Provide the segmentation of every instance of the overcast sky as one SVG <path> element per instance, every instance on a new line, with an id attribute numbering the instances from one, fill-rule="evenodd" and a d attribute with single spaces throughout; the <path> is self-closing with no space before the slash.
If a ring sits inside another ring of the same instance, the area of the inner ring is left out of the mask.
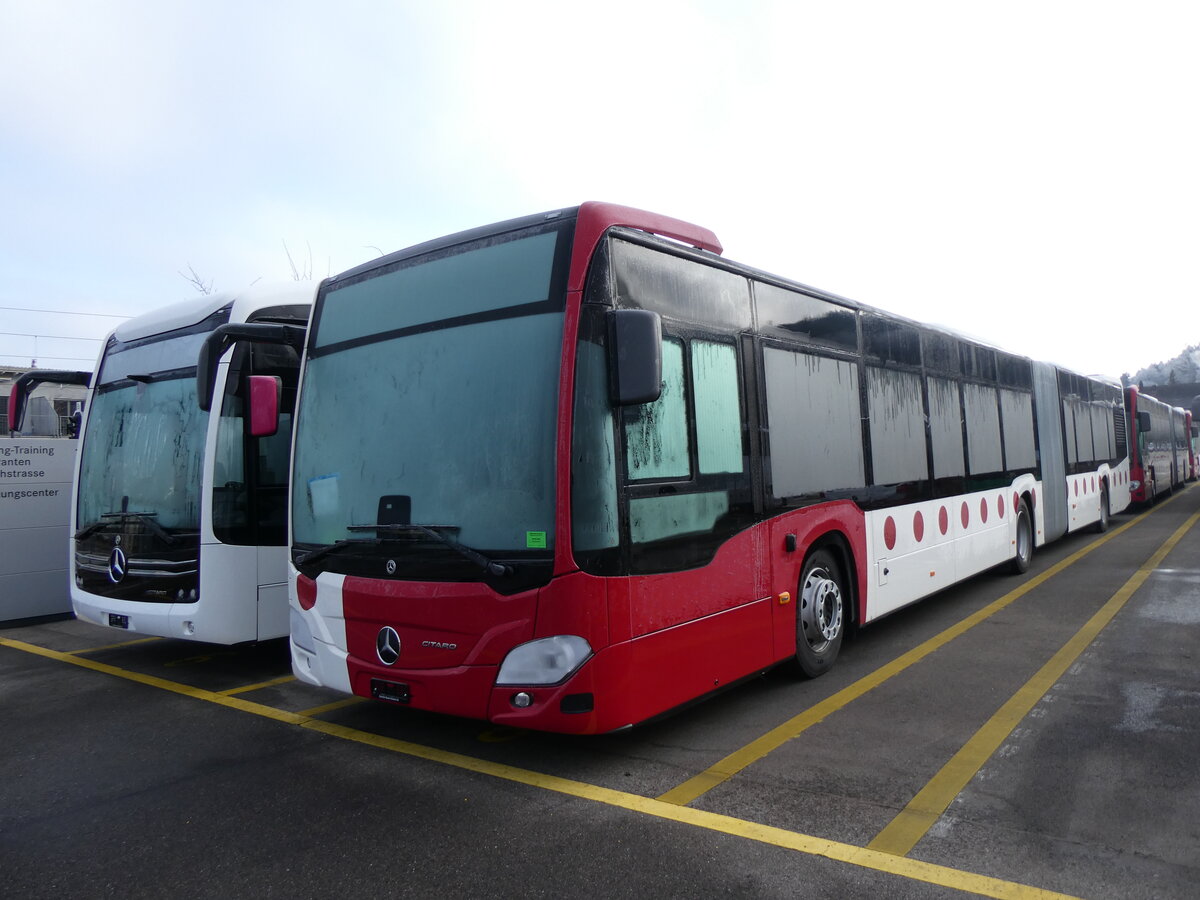
<path id="1" fill-rule="evenodd" d="M 1200 5 L 1192 2 L 807 2 L 371 2 L 289 3 L 0 0 L 0 364 L 85 369 L 116 319 L 16 309 L 133 315 L 197 294 L 181 274 L 193 270 L 218 290 L 293 277 L 287 254 L 318 278 L 438 235 L 594 198 L 686 218 L 715 230 L 734 259 L 910 317 L 954 327 L 1018 352 L 1091 373 L 1129 373 L 1200 342 L 1200 293 L 1195 285 L 1200 203 Z"/>

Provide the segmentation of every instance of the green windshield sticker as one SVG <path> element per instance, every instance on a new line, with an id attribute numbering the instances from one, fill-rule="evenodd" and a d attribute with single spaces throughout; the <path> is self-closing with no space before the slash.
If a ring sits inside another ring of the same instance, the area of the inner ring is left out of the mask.
<path id="1" fill-rule="evenodd" d="M 526 531 L 526 547 L 532 549 L 547 549 L 547 534 L 543 531 Z"/>

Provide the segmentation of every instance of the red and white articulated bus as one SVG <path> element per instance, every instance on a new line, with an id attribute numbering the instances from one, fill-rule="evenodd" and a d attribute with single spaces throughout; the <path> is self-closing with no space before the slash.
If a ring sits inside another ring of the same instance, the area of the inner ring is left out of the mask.
<path id="1" fill-rule="evenodd" d="M 846 632 L 995 565 L 1027 569 L 1035 546 L 1086 526 L 1102 527 L 1129 503 L 1127 433 L 1120 386 L 1038 363 L 726 260 L 713 232 L 675 219 L 609 204 L 585 205 L 489 226 L 411 247 L 327 280 L 318 293 L 304 355 L 293 456 L 291 518 L 291 646 L 294 672 L 303 681 L 426 710 L 557 732 L 607 732 L 650 719 L 787 660 L 812 677 L 833 665 Z"/>
<path id="2" fill-rule="evenodd" d="M 1191 449 L 1191 414 L 1178 407 L 1173 407 L 1141 391 L 1135 386 L 1129 386 L 1125 393 L 1125 404 L 1131 432 L 1130 450 L 1131 500 L 1137 503 L 1147 503 L 1182 486 L 1193 477 L 1193 463 Z"/>

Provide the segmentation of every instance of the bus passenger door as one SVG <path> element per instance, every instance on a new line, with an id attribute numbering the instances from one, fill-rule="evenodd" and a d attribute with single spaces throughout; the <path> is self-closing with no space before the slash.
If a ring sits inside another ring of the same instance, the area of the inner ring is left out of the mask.
<path id="1" fill-rule="evenodd" d="M 623 408 L 621 433 L 625 472 L 630 582 L 629 606 L 634 666 L 645 684 L 656 684 L 656 706 L 666 708 L 706 692 L 773 662 L 770 604 L 764 601 L 763 538 L 755 523 L 749 460 L 749 435 L 738 345 L 736 341 L 664 334 L 661 396 L 655 402 Z"/>

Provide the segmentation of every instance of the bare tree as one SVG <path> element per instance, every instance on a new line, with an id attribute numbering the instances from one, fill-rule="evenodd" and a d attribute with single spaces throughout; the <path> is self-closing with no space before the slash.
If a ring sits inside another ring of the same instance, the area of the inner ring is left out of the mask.
<path id="1" fill-rule="evenodd" d="M 206 295 L 214 293 L 212 279 L 206 284 L 202 278 L 195 270 L 193 266 L 189 263 L 187 273 L 179 272 L 179 274 L 195 288 L 199 293 Z"/>

